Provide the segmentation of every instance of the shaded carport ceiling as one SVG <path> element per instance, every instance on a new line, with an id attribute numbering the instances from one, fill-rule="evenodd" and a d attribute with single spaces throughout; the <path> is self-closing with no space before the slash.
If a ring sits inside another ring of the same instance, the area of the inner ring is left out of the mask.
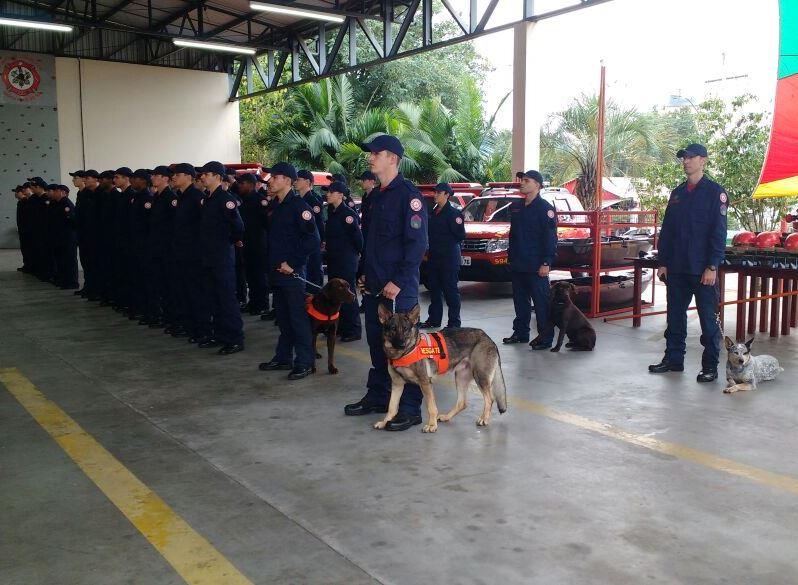
<path id="1" fill-rule="evenodd" d="M 508 28 L 521 21 L 536 21 L 610 1 L 606 0 L 538 0 L 538 4 L 557 7 L 546 11 L 535 11 L 535 0 L 359 0 L 262 0 L 269 3 L 327 11 L 345 17 L 343 24 L 330 23 L 250 10 L 249 0 L 0 0 L 0 15 L 70 24 L 75 30 L 68 34 L 0 27 L 0 49 L 45 53 L 60 56 L 230 73 L 234 80 L 230 99 L 239 99 L 377 64 L 412 54 L 467 40 Z M 255 48 L 258 52 L 254 58 L 173 46 L 173 38 L 231 44 Z M 445 39 L 433 39 L 432 24 L 442 16 L 456 23 L 456 34 Z M 517 19 L 494 26 L 491 19 L 497 6 L 508 3 L 517 13 Z M 419 31 L 416 45 L 408 46 L 404 43 L 408 31 L 415 26 Z M 369 57 L 357 56 L 357 45 L 367 48 Z M 436 5 L 440 12 L 432 14 Z"/>

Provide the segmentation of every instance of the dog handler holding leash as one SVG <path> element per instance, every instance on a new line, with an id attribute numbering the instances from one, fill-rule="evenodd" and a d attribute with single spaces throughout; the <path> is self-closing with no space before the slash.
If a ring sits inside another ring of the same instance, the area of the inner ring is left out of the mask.
<path id="1" fill-rule="evenodd" d="M 363 301 L 365 308 L 365 324 L 372 365 L 368 375 L 366 395 L 358 402 L 346 405 L 344 414 L 354 416 L 387 412 L 391 386 L 387 360 L 382 345 L 382 329 L 378 314 L 378 303 L 387 301 L 399 312 L 407 312 L 418 304 L 419 269 L 427 244 L 427 211 L 418 189 L 400 174 L 398 167 L 405 150 L 396 136 L 381 135 L 360 146 L 369 153 L 370 169 L 380 181 L 380 188 L 370 194 L 369 227 L 359 273 L 358 284 L 366 290 Z M 402 395 L 398 414 L 385 426 L 385 430 L 402 431 L 421 423 L 422 392 L 416 384 L 406 384 Z"/>
<path id="2" fill-rule="evenodd" d="M 723 187 L 703 175 L 707 159 L 707 149 L 699 144 L 691 144 L 677 152 L 677 158 L 681 159 L 687 179 L 672 192 L 664 216 L 658 245 L 659 261 L 658 277 L 667 285 L 667 327 L 665 332 L 666 346 L 665 355 L 660 363 L 648 366 L 651 373 L 662 373 L 670 371 L 683 371 L 687 329 L 687 312 L 691 299 L 695 296 L 702 334 L 700 340 L 704 347 L 701 370 L 697 377 L 699 383 L 716 381 L 720 350 L 721 334 L 716 314 L 719 300 L 717 270 L 724 257 L 727 226 L 728 197 Z"/>

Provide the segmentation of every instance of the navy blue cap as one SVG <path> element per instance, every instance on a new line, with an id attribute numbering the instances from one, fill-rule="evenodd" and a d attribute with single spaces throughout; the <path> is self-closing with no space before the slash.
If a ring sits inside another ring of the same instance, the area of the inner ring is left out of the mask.
<path id="1" fill-rule="evenodd" d="M 174 171 L 168 166 L 164 165 L 160 165 L 155 167 L 152 171 L 151 175 L 160 175 L 166 177 L 173 177 Z"/>
<path id="2" fill-rule="evenodd" d="M 280 162 L 273 165 L 269 171 L 272 176 L 276 175 L 280 175 L 288 177 L 292 179 L 292 180 L 296 180 L 298 175 L 295 167 L 289 163 L 284 162 Z"/>
<path id="3" fill-rule="evenodd" d="M 371 140 L 371 142 L 361 144 L 362 150 L 375 153 L 382 151 L 389 151 L 401 157 L 404 155 L 404 148 L 398 138 L 394 136 L 386 134 L 378 136 Z"/>
<path id="4" fill-rule="evenodd" d="M 445 182 L 440 182 L 442 183 L 438 183 L 435 187 L 435 191 L 438 192 L 445 192 L 449 194 L 451 196 L 454 192 L 452 188 L 449 184 Z"/>
<path id="5" fill-rule="evenodd" d="M 56 190 L 60 188 L 58 184 L 48 184 L 46 187 L 47 190 Z"/>
<path id="6" fill-rule="evenodd" d="M 48 184 L 40 177 L 31 177 L 33 178 L 28 178 L 28 181 L 30 181 L 31 185 L 40 186 L 38 187 L 47 188 Z"/>
<path id="7" fill-rule="evenodd" d="M 203 166 L 196 169 L 197 174 L 210 173 L 217 174 L 223 177 L 226 173 L 226 169 L 224 165 L 220 162 L 216 161 L 210 161 Z"/>
<path id="8" fill-rule="evenodd" d="M 112 170 L 105 170 L 99 174 L 98 178 L 105 179 L 113 179 L 115 172 Z"/>
<path id="9" fill-rule="evenodd" d="M 253 173 L 245 173 L 237 177 L 237 182 L 241 183 L 246 182 L 254 184 L 252 185 L 257 184 L 258 180 Z"/>
<path id="10" fill-rule="evenodd" d="M 85 174 L 83 170 L 77 170 L 77 171 L 69 173 L 68 174 L 73 177 L 81 178 L 85 177 Z"/>
<path id="11" fill-rule="evenodd" d="M 302 169 L 298 171 L 297 172 L 297 178 L 302 178 L 308 180 L 312 183 L 315 181 L 314 177 L 311 171 L 310 171 L 306 169 Z"/>
<path id="12" fill-rule="evenodd" d="M 197 172 L 194 166 L 188 163 L 177 163 L 172 166 L 173 174 L 181 173 L 189 175 L 192 177 L 196 177 Z"/>
<path id="13" fill-rule="evenodd" d="M 536 170 L 528 170 L 523 173 L 521 178 L 527 178 L 532 179 L 538 182 L 542 188 L 544 181 L 542 174 Z"/>
<path id="14" fill-rule="evenodd" d="M 63 191 L 68 194 L 70 191 L 69 187 L 65 185 L 59 184 L 57 186 L 59 190 Z"/>
<path id="15" fill-rule="evenodd" d="M 347 181 L 344 175 L 339 173 L 335 173 L 331 174 L 328 174 L 326 178 L 331 182 L 340 182 L 346 184 L 347 184 Z"/>
<path id="16" fill-rule="evenodd" d="M 365 171 L 360 175 L 359 180 L 363 181 L 364 180 L 377 180 L 376 176 L 373 172 L 369 171 Z"/>
<path id="17" fill-rule="evenodd" d="M 225 175 L 229 175 L 236 176 L 236 171 L 234 168 L 226 167 L 225 168 Z"/>
<path id="18" fill-rule="evenodd" d="M 115 174 L 123 176 L 130 177 L 133 175 L 133 171 L 128 167 L 119 167 L 115 172 Z"/>
<path id="19" fill-rule="evenodd" d="M 89 178 L 89 177 L 97 179 L 101 178 L 100 177 L 99 172 L 93 169 L 89 169 L 89 170 L 84 171 L 84 177 Z"/>
<path id="20" fill-rule="evenodd" d="M 328 192 L 338 192 L 346 195 L 349 191 L 346 184 L 342 182 L 338 181 L 333 181 L 325 190 Z"/>
<path id="21" fill-rule="evenodd" d="M 707 149 L 703 145 L 695 143 L 693 143 L 675 153 L 677 158 L 682 158 L 685 156 L 696 156 L 707 157 L 708 155 Z"/>
<path id="22" fill-rule="evenodd" d="M 149 181 L 151 178 L 151 171 L 148 169 L 137 169 L 133 174 L 132 176 L 134 177 L 143 179 Z"/>

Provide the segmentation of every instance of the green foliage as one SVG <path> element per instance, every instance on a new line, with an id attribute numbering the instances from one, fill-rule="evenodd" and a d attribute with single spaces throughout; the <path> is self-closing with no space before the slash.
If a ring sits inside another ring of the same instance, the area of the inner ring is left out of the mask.
<path id="1" fill-rule="evenodd" d="M 586 209 L 595 209 L 597 204 L 595 189 L 598 168 L 597 155 L 598 134 L 597 121 L 599 105 L 597 96 L 583 96 L 575 100 L 567 109 L 550 117 L 541 134 L 541 165 L 543 174 L 557 185 L 577 177 L 576 195 Z M 631 175 L 637 176 L 655 160 L 659 150 L 656 133 L 656 120 L 633 109 L 624 109 L 611 101 L 607 101 L 605 118 L 604 161 L 603 176 Z"/>
<path id="2" fill-rule="evenodd" d="M 640 189 L 642 205 L 652 205 L 664 211 L 668 192 L 685 180 L 680 161 L 675 159 L 675 152 L 687 143 L 696 142 L 706 145 L 710 156 L 706 173 L 725 187 L 730 199 L 729 227 L 733 229 L 738 227 L 753 231 L 776 229 L 779 221 L 790 207 L 795 204 L 795 199 L 785 198 L 753 200 L 752 194 L 757 184 L 769 140 L 769 124 L 766 115 L 756 110 L 756 99 L 749 95 L 743 95 L 727 103 L 717 99 L 706 100 L 694 108 L 685 108 L 661 118 L 661 135 L 664 148 L 660 164 L 650 166 L 643 174 L 645 181 Z M 687 120 L 693 120 L 693 126 L 688 125 Z"/>

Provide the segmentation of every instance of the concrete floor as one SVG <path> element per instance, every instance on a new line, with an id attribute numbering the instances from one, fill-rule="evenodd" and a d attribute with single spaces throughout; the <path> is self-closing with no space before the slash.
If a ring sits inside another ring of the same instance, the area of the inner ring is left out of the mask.
<path id="1" fill-rule="evenodd" d="M 246 318 L 247 351 L 225 358 L 136 325 L 114 313 L 16 272 L 17 253 L 0 252 L 0 368 L 17 368 L 256 584 L 635 584 L 798 584 L 798 433 L 798 396 L 794 389 L 796 337 L 756 341 L 755 351 L 778 356 L 786 372 L 754 393 L 724 396 L 721 384 L 696 385 L 699 356 L 696 319 L 692 317 L 686 373 L 651 377 L 645 367 L 661 358 L 663 319 L 650 318 L 637 330 L 629 322 L 595 323 L 600 338 L 594 354 L 532 352 L 525 346 L 500 347 L 512 405 L 485 430 L 474 426 L 480 402 L 474 394 L 468 410 L 434 434 L 377 432 L 369 427 L 376 417 L 343 417 L 342 406 L 362 396 L 368 359 L 365 342 L 340 346 L 338 377 L 322 374 L 296 383 L 257 370 L 257 362 L 271 357 L 277 328 Z M 4 388 L 0 387 L 0 493 L 3 503 L 0 537 L 0 584 L 182 584 L 180 576 Z M 464 284 L 463 324 L 483 327 L 496 341 L 511 331 L 512 307 L 507 286 Z M 717 456 L 772 473 L 759 482 L 718 468 Z M 442 410 L 454 402 L 450 385 L 437 385 Z M 669 450 L 639 446 L 646 441 L 678 446 Z"/>

